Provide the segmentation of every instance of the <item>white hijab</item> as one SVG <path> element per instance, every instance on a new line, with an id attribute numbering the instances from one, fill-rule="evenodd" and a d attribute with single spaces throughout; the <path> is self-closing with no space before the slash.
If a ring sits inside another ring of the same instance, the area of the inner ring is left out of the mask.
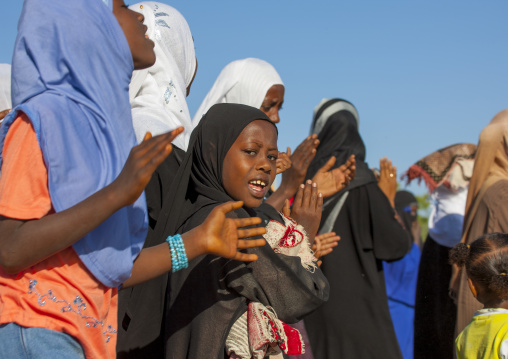
<path id="1" fill-rule="evenodd" d="M 156 63 L 148 69 L 134 71 L 129 89 L 134 129 L 139 144 L 148 131 L 155 135 L 167 132 L 183 125 L 185 129 L 172 143 L 184 150 L 187 148 L 192 128 L 190 115 L 186 101 L 186 90 L 191 82 L 196 70 L 196 60 L 194 42 L 188 24 L 182 15 L 174 8 L 165 4 L 154 2 L 141 2 L 129 7 L 145 16 L 144 24 L 148 27 L 147 35 L 155 42 Z"/>
<path id="2" fill-rule="evenodd" d="M 0 111 L 12 108 L 11 99 L 11 65 L 7 64 L 0 64 Z"/>
<path id="3" fill-rule="evenodd" d="M 251 106 L 259 109 L 262 104 L 268 90 L 274 85 L 278 84 L 283 85 L 281 78 L 273 66 L 263 60 L 255 58 L 247 58 L 229 63 L 221 72 L 196 113 L 192 121 L 194 128 L 198 124 L 201 118 L 208 110 L 212 106 L 217 103 L 237 103 Z"/>

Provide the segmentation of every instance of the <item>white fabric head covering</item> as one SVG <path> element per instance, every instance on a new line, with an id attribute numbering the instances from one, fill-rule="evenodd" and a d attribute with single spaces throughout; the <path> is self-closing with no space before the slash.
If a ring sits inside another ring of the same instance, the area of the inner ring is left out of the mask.
<path id="1" fill-rule="evenodd" d="M 11 65 L 7 64 L 0 64 L 0 111 L 12 108 L 11 99 Z"/>
<path id="2" fill-rule="evenodd" d="M 281 78 L 273 66 L 267 62 L 263 60 L 255 58 L 247 58 L 229 63 L 221 72 L 196 113 L 192 121 L 194 128 L 198 124 L 204 114 L 216 103 L 236 103 L 251 106 L 259 109 L 262 104 L 268 90 L 274 85 L 278 84 L 283 85 Z"/>
<path id="3" fill-rule="evenodd" d="M 144 23 L 148 28 L 147 34 L 155 43 L 156 63 L 148 69 L 134 71 L 129 89 L 134 128 L 138 142 L 141 142 L 147 131 L 155 135 L 167 132 L 183 125 L 185 129 L 172 143 L 186 151 L 192 129 L 190 114 L 186 102 L 186 90 L 191 82 L 196 70 L 196 60 L 194 42 L 188 25 L 184 17 L 174 8 L 165 4 L 154 2 L 141 2 L 130 6 L 131 9 L 144 15 L 145 19 Z"/>

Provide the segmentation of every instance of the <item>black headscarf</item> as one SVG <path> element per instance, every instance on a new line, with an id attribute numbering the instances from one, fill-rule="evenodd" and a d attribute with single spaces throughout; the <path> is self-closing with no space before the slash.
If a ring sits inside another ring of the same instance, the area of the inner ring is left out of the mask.
<path id="1" fill-rule="evenodd" d="M 248 106 L 232 104 L 226 105 L 219 104 L 211 108 L 192 133 L 187 153 L 175 147 L 170 155 L 157 169 L 146 189 L 146 193 L 150 226 L 144 248 L 150 247 L 163 243 L 168 236 L 176 234 L 188 218 L 199 212 L 200 217 L 192 221 L 198 225 L 205 219 L 210 211 L 199 211 L 204 207 L 210 206 L 233 200 L 225 192 L 222 186 L 222 171 L 223 161 L 229 149 L 246 126 L 254 120 L 264 120 L 272 123 L 262 111 Z M 120 292 L 119 313 L 118 358 L 127 358 L 161 357 L 163 349 L 161 333 L 164 327 L 163 314 L 165 307 L 165 296 L 169 275 L 165 274 L 149 281 Z M 237 217 L 247 217 L 255 213 L 246 209 L 239 209 L 230 215 Z"/>
<path id="2" fill-rule="evenodd" d="M 354 178 L 345 190 L 349 190 L 371 182 L 376 182 L 376 178 L 365 162 L 366 150 L 358 129 L 359 118 L 355 107 L 348 101 L 341 99 L 323 100 L 315 109 L 313 121 L 311 128 L 311 133 L 316 133 L 320 142 L 315 156 L 309 167 L 307 174 L 307 178 L 312 178 L 321 167 L 334 155 L 337 159 L 334 166 L 336 168 L 345 163 L 350 156 L 354 154 L 356 161 L 356 174 Z"/>

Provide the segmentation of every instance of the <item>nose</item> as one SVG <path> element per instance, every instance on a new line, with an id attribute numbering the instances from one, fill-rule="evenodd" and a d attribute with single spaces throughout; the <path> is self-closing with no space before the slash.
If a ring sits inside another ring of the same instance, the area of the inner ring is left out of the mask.
<path id="1" fill-rule="evenodd" d="M 257 165 L 257 169 L 266 173 L 270 174 L 272 170 L 272 164 L 268 158 L 269 157 L 265 154 L 266 155 L 258 156 L 260 157 L 259 161 Z"/>
<path id="2" fill-rule="evenodd" d="M 280 122 L 279 113 L 278 109 L 275 109 L 273 113 L 270 117 L 270 120 L 275 123 L 279 123 Z"/>

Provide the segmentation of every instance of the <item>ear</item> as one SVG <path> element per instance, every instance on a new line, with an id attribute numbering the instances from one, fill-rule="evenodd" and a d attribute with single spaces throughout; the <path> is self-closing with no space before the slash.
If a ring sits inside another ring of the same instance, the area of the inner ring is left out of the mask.
<path id="1" fill-rule="evenodd" d="M 469 287 L 474 297 L 477 298 L 478 294 L 477 286 L 475 286 L 475 284 L 469 277 L 468 280 Z"/>

